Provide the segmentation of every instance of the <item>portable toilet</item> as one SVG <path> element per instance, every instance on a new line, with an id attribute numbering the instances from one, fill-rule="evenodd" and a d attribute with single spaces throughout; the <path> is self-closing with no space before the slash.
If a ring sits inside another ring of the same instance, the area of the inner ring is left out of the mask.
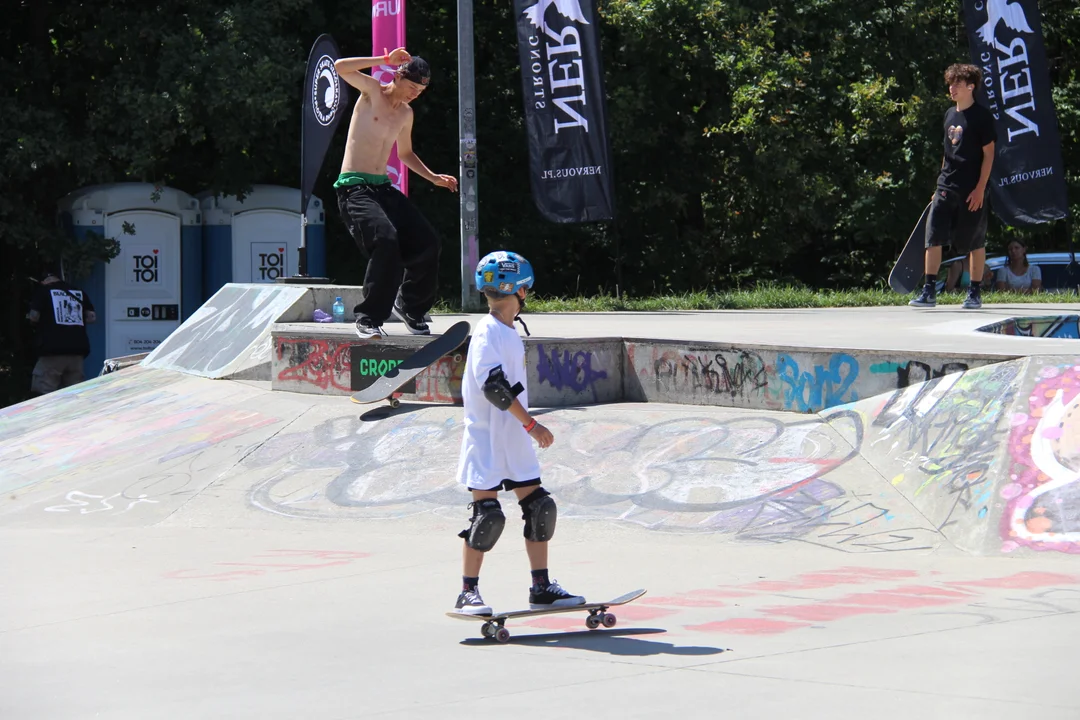
<path id="1" fill-rule="evenodd" d="M 96 264 L 89 278 L 72 278 L 73 282 L 87 292 L 97 311 L 97 322 L 86 326 L 92 350 L 83 367 L 88 378 L 98 375 L 106 359 L 150 352 L 199 307 L 202 301 L 202 234 L 201 215 L 196 197 L 175 189 L 146 183 L 120 183 L 87 187 L 73 192 L 61 199 L 58 204 L 61 225 L 78 240 L 93 235 L 115 239 L 119 245 L 119 255 L 108 262 Z"/>
<path id="2" fill-rule="evenodd" d="M 198 195 L 203 215 L 204 268 L 203 283 L 205 298 L 209 298 L 227 283 L 273 283 L 280 277 L 289 277 L 297 274 L 301 235 L 300 190 L 281 186 L 255 185 L 242 201 L 236 196 L 223 196 L 205 192 Z M 314 277 L 326 276 L 325 214 L 322 201 L 314 196 L 309 198 L 307 213 L 307 275 Z"/>

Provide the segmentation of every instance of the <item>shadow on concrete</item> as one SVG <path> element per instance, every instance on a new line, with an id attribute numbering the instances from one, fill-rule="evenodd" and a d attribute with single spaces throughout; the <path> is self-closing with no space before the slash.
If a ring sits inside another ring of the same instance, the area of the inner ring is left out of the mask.
<path id="1" fill-rule="evenodd" d="M 387 404 L 381 404 L 361 414 L 359 418 L 361 422 L 370 422 L 385 419 L 389 417 L 396 416 L 431 408 L 433 404 L 427 403 L 414 403 L 402 402 L 397 409 L 392 408 Z"/>
<path id="2" fill-rule="evenodd" d="M 632 635 L 663 634 L 666 630 L 655 628 L 619 630 L 593 630 L 512 636 L 507 644 L 523 646 L 566 648 L 605 653 L 618 656 L 637 656 L 641 657 L 659 655 L 694 656 L 717 655 L 731 650 L 704 646 L 679 646 L 669 643 L 638 639 Z M 461 641 L 462 646 L 498 646 L 497 641 L 481 638 L 472 638 Z"/>
<path id="3" fill-rule="evenodd" d="M 433 407 L 433 403 L 417 403 L 401 402 L 398 408 L 394 409 L 387 404 L 381 404 L 361 414 L 359 418 L 361 422 L 372 422 L 407 413 L 420 411 Z M 568 407 L 531 409 L 530 414 L 534 416 L 544 415 L 553 412 L 577 411 L 582 412 L 586 410 L 586 406 L 566 406 Z M 461 410 L 460 405 L 454 406 Z M 451 407 L 449 404 L 444 406 Z"/>

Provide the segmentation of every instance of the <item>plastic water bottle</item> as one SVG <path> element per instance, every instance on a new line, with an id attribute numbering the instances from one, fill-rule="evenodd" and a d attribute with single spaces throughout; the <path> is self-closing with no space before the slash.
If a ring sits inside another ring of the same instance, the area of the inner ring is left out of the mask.
<path id="1" fill-rule="evenodd" d="M 332 307 L 333 322 L 338 323 L 344 322 L 345 309 L 341 296 L 335 298 L 336 299 Z"/>

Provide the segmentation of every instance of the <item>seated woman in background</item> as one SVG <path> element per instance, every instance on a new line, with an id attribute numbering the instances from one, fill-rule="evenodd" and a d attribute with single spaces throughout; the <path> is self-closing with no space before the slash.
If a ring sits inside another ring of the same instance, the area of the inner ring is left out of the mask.
<path id="1" fill-rule="evenodd" d="M 1037 265 L 1030 265 L 1027 259 L 1027 249 L 1023 242 L 1017 239 L 1012 239 L 1007 246 L 1008 263 L 997 271 L 996 284 L 996 289 L 1014 291 L 1028 294 L 1040 291 L 1042 283 L 1041 272 Z"/>

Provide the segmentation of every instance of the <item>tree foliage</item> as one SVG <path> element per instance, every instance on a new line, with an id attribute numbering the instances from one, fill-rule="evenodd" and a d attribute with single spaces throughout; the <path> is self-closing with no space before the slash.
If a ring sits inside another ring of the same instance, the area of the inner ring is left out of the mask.
<path id="1" fill-rule="evenodd" d="M 940 119 L 948 103 L 941 72 L 949 63 L 968 60 L 961 5 L 954 0 L 806 0 L 781 6 L 764 0 L 599 0 L 618 213 L 615 223 L 567 227 L 543 222 L 531 201 L 514 17 L 507 0 L 475 0 L 481 251 L 510 246 L 528 255 L 538 270 L 538 291 L 549 294 L 620 292 L 635 294 L 730 288 L 772 280 L 818 287 L 865 287 L 880 284 L 932 188 L 941 153 Z M 370 54 L 370 7 L 324 0 L 109 0 L 22 0 L 8 13 L 0 32 L 0 261 L 5 301 L 0 323 L 0 368 L 11 384 L 0 400 L 22 397 L 32 361 L 24 306 L 41 260 L 63 255 L 81 268 L 116 253 L 108 244 L 75 243 L 56 230 L 55 202 L 73 189 L 102 182 L 149 181 L 194 192 L 243 193 L 256 183 L 298 184 L 301 88 L 307 52 L 319 32 L 333 33 L 345 54 Z M 428 58 L 436 72 L 431 88 L 416 105 L 416 150 L 436 172 L 456 172 L 458 162 L 456 16 L 452 2 L 404 0 L 407 5 L 409 49 Z M 1080 173 L 1080 9 L 1074 0 L 1043 0 L 1041 10 L 1071 198 L 1075 207 Z M 446 298 L 458 298 L 458 198 L 415 180 L 412 195 L 444 237 L 441 288 Z M 326 201 L 331 262 L 340 283 L 360 283 L 364 265 L 339 221 L 331 187 L 343 150 L 343 129 L 328 154 L 316 194 Z M 1035 250 L 1067 249 L 1068 231 L 1063 223 L 1036 232 L 991 226 L 991 252 L 1016 233 L 1028 236 Z"/>

